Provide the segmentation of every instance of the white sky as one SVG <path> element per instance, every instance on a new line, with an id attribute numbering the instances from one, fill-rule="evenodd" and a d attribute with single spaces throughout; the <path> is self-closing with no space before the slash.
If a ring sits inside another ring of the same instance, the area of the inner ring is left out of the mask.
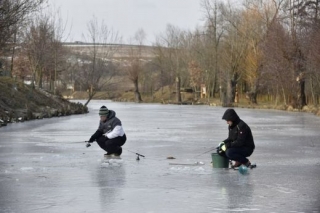
<path id="1" fill-rule="evenodd" d="M 65 34 L 69 34 L 67 41 L 83 41 L 82 34 L 86 35 L 88 31 L 87 26 L 88 22 L 93 19 L 94 15 L 98 19 L 99 23 L 103 21 L 107 26 L 120 34 L 123 39 L 123 43 L 129 43 L 129 39 L 133 37 L 137 30 L 141 28 L 145 31 L 147 38 L 146 44 L 152 44 L 155 40 L 155 36 L 165 32 L 167 24 L 171 24 L 184 30 L 194 30 L 198 26 L 202 26 L 204 14 L 201 5 L 201 0 L 48 0 L 49 4 L 54 5 L 55 8 L 59 8 L 63 21 L 67 23 L 68 27 Z"/>

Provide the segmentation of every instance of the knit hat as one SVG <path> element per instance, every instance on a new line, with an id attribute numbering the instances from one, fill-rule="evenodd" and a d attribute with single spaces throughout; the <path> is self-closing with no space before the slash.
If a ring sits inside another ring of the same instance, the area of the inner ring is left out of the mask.
<path id="1" fill-rule="evenodd" d="M 107 116 L 109 113 L 109 111 L 107 107 L 106 106 L 102 106 L 99 111 L 99 115 L 102 116 Z"/>

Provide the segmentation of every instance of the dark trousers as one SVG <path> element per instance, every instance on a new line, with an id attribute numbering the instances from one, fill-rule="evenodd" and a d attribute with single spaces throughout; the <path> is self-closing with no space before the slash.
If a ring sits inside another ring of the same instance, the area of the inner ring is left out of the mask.
<path id="1" fill-rule="evenodd" d="M 118 154 L 119 152 L 121 155 L 122 150 L 121 146 L 122 146 L 125 144 L 126 140 L 126 135 L 124 134 L 125 135 L 121 136 L 115 138 L 109 139 L 104 136 L 101 136 L 97 141 L 98 145 L 109 154 L 114 154 L 114 153 Z"/>
<path id="2" fill-rule="evenodd" d="M 224 154 L 222 154 L 231 160 L 241 162 L 239 163 L 246 164 L 248 161 L 249 160 L 245 157 L 249 157 L 253 152 L 253 149 L 246 147 L 236 147 L 234 148 L 228 148 Z"/>

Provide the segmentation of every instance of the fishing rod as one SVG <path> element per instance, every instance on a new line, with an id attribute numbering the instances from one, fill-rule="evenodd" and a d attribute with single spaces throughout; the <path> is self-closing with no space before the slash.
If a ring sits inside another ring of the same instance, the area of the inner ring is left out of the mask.
<path id="1" fill-rule="evenodd" d="M 195 156 L 193 157 L 198 157 L 209 152 L 213 151 L 214 150 L 218 150 L 219 149 L 219 145 L 218 147 L 215 147 L 207 151 L 202 153 Z"/>
<path id="2" fill-rule="evenodd" d="M 86 145 L 87 148 L 91 146 L 90 142 L 89 141 L 85 141 Z"/>
<path id="3" fill-rule="evenodd" d="M 136 154 L 137 156 L 136 160 L 140 160 L 139 156 L 140 157 L 143 157 L 144 159 L 145 156 L 136 152 L 134 152 L 130 150 L 126 149 L 122 147 L 121 146 L 122 149 L 132 153 Z M 89 141 L 85 141 L 86 145 L 87 148 L 91 146 L 90 142 Z"/>
<path id="4" fill-rule="evenodd" d="M 139 156 L 144 157 L 146 156 L 143 155 L 130 150 L 123 148 L 121 148 L 129 152 L 136 154 L 137 156 L 136 160 L 140 160 Z"/>

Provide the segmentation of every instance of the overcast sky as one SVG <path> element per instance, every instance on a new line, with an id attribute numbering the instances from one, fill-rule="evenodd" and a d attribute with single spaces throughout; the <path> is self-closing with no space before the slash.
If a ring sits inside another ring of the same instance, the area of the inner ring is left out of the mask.
<path id="1" fill-rule="evenodd" d="M 171 24 L 184 30 L 194 30 L 198 26 L 203 26 L 203 19 L 204 15 L 203 10 L 201 7 L 201 0 L 48 0 L 49 4 L 60 10 L 61 16 L 64 22 L 66 22 L 69 26 L 65 34 L 70 34 L 67 41 L 83 41 L 82 35 L 88 33 L 87 24 L 95 16 L 99 22 L 103 21 L 106 25 L 119 33 L 123 38 L 123 43 L 128 43 L 130 39 L 134 36 L 138 29 L 142 28 L 145 32 L 147 36 L 147 40 L 146 45 L 155 42 L 155 37 L 161 33 L 165 32 L 167 24 Z"/>

